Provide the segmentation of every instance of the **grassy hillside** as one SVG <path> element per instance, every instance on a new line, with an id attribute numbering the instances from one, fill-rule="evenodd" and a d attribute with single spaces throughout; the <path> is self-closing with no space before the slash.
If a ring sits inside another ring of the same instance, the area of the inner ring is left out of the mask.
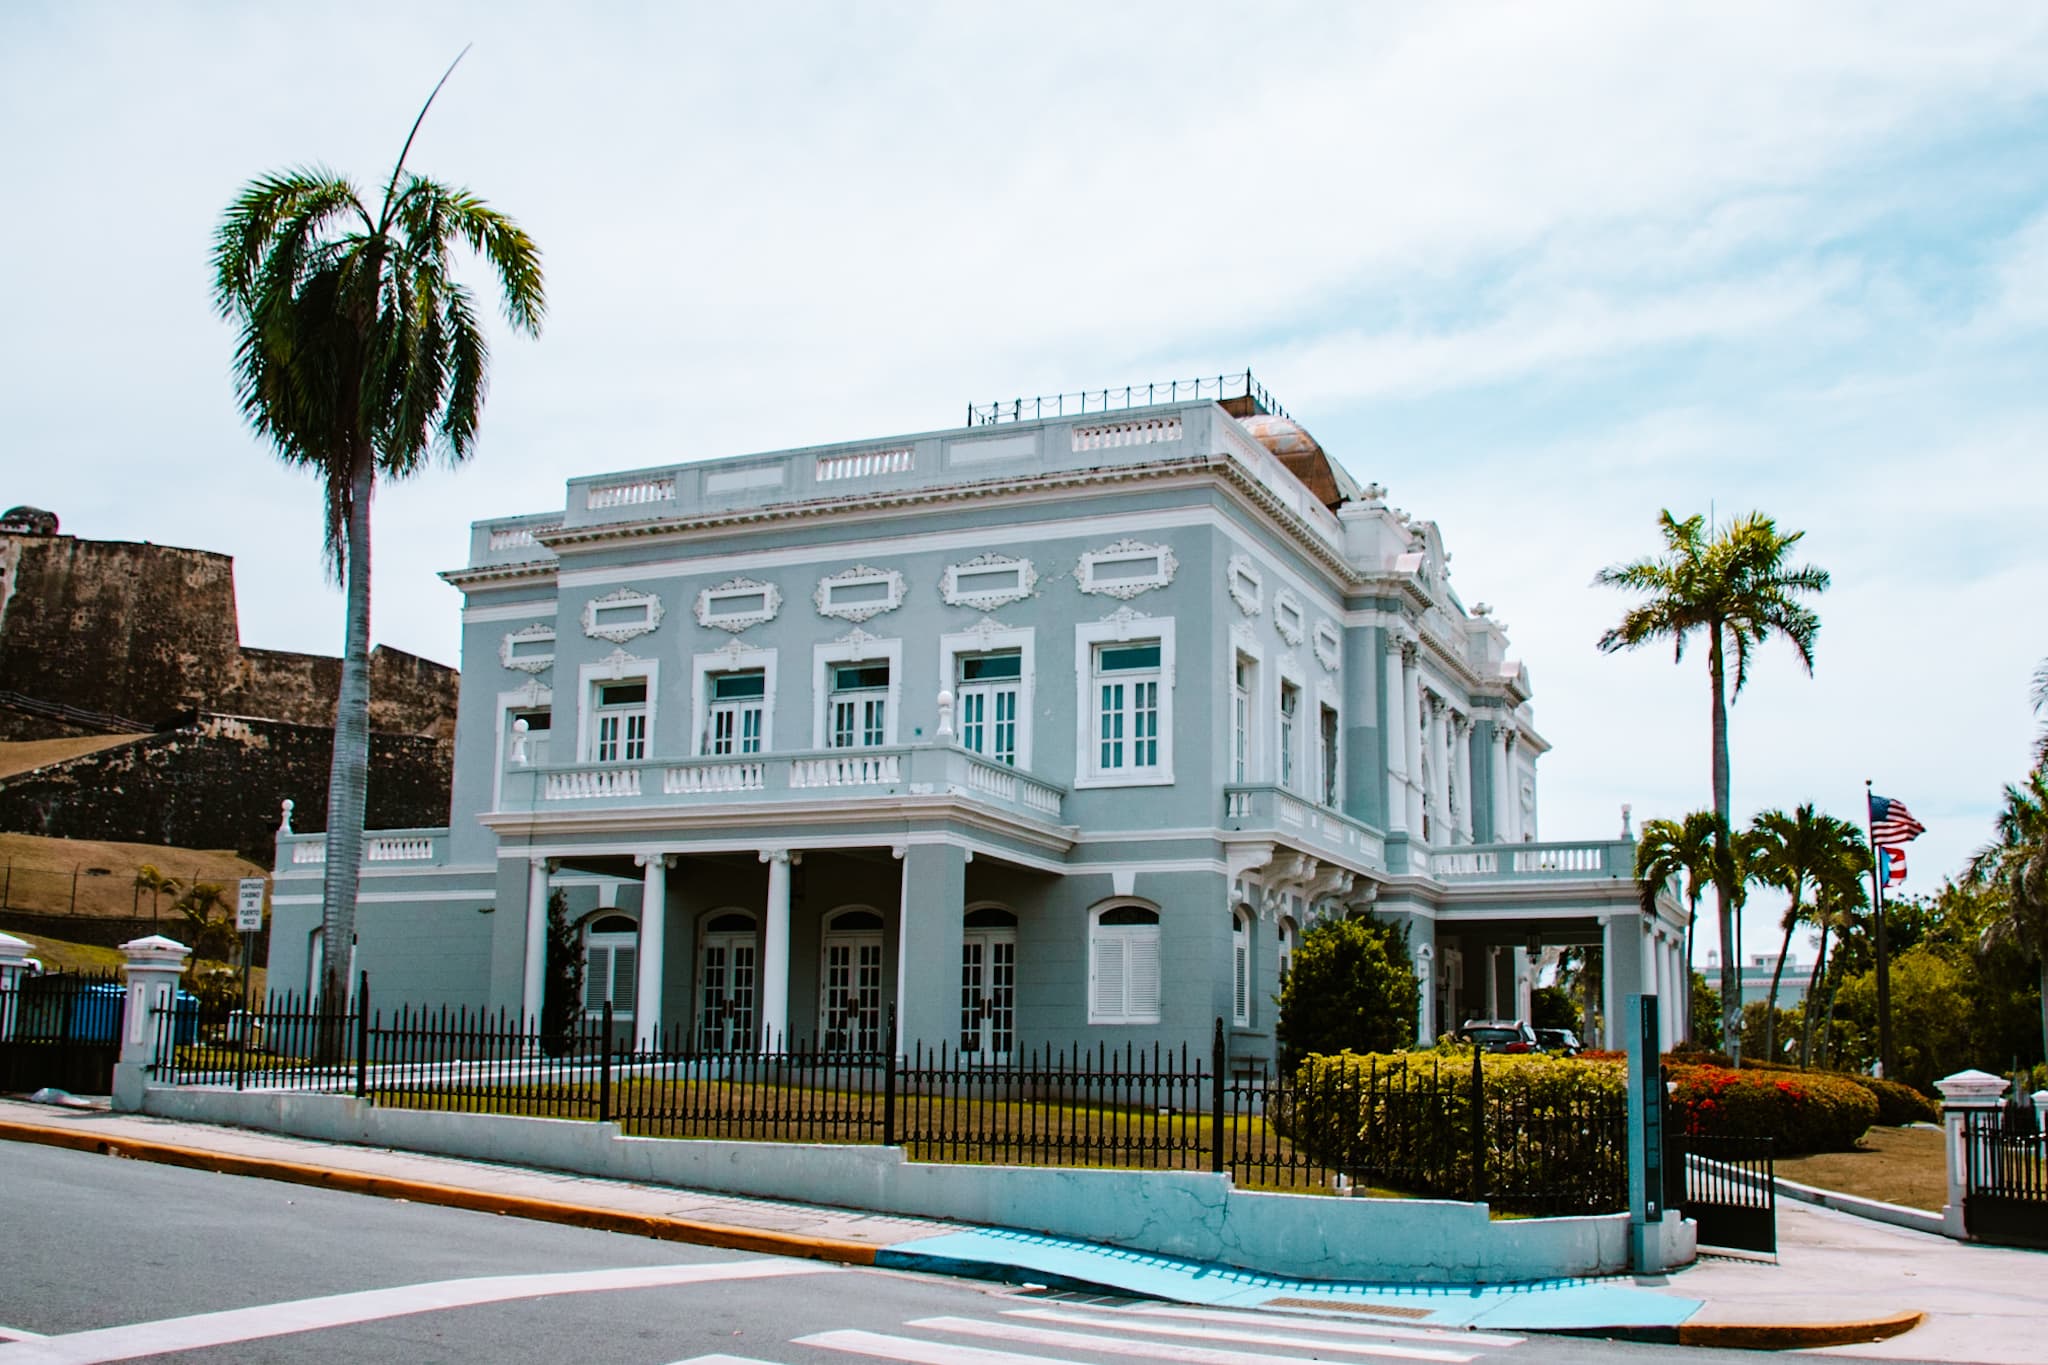
<path id="1" fill-rule="evenodd" d="M 47 971 L 103 973 L 120 971 L 124 964 L 123 954 L 117 949 L 72 942 L 36 933 L 18 932 L 12 935 L 30 944 L 30 955 L 41 961 Z M 259 1002 L 263 997 L 267 973 L 260 961 L 251 972 L 251 994 Z M 206 970 L 220 970 L 220 964 L 207 963 Z"/>
<path id="2" fill-rule="evenodd" d="M 135 871 L 146 863 L 187 884 L 196 879 L 218 883 L 232 891 L 238 878 L 267 875 L 267 869 L 224 850 L 195 850 L 152 845 L 50 838 L 32 835 L 0 833 L 0 890 L 4 890 L 6 908 L 94 916 L 151 915 L 150 893 L 136 893 Z M 159 899 L 158 912 L 170 913 L 170 897 Z"/>
<path id="3" fill-rule="evenodd" d="M 135 734 L 116 734 L 29 741 L 0 741 L 0 778 L 9 777 L 40 767 L 120 745 L 135 742 L 145 736 Z"/>

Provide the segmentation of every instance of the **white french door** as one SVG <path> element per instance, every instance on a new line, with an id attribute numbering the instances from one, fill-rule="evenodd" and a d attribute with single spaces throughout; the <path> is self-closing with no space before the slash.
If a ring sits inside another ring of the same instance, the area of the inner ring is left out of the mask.
<path id="1" fill-rule="evenodd" d="M 883 967 L 883 941 L 881 933 L 828 933 L 823 940 L 820 1013 L 824 1045 L 827 1050 L 849 1052 L 878 1052 L 882 1049 Z"/>
<path id="2" fill-rule="evenodd" d="M 1007 1061 L 1015 1046 L 1016 964 L 1016 932 L 1014 928 L 968 929 L 963 937 L 960 1048 L 963 1055 L 981 1061 Z"/>
<path id="3" fill-rule="evenodd" d="M 751 1050 L 755 1045 L 758 974 L 758 939 L 753 929 L 706 932 L 699 951 L 697 1048 L 702 1051 Z"/>

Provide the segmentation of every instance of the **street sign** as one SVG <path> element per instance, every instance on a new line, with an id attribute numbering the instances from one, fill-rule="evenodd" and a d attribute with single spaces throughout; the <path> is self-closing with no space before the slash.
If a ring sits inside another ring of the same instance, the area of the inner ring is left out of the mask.
<path id="1" fill-rule="evenodd" d="M 235 928 L 242 933 L 257 933 L 262 929 L 264 892 L 266 883 L 263 877 L 239 879 Z"/>

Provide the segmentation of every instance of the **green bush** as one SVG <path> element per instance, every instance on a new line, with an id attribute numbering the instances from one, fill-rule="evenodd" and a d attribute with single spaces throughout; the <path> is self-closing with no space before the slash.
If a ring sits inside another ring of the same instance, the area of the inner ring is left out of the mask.
<path id="1" fill-rule="evenodd" d="M 1280 994 L 1277 1032 L 1284 1066 L 1310 1055 L 1394 1048 L 1413 1038 L 1420 997 L 1417 979 L 1409 958 L 1406 927 L 1362 919 L 1326 920 L 1303 933 Z"/>
<path id="2" fill-rule="evenodd" d="M 1887 1126 L 1903 1126 L 1918 1122 L 1939 1123 L 1939 1111 L 1933 1102 L 1912 1087 L 1900 1082 L 1854 1074 L 1847 1074 L 1840 1077 L 1867 1089 L 1878 1102 L 1878 1123 Z"/>
<path id="3" fill-rule="evenodd" d="M 1853 1149 L 1857 1140 L 1878 1117 L 1879 1105 L 1875 1094 L 1849 1077 L 1773 1069 L 1730 1070 L 1713 1065 L 1673 1066 L 1670 1121 L 1689 1134 L 1705 1136 L 1770 1137 L 1776 1140 L 1775 1154 L 1780 1157 Z"/>
<path id="4" fill-rule="evenodd" d="M 1297 1147 L 1316 1159 L 1408 1193 L 1454 1199 L 1473 1199 L 1472 1051 L 1441 1046 L 1432 1052 L 1312 1055 L 1298 1066 L 1288 1106 L 1269 1117 Z M 1584 1190 L 1592 1200 L 1602 1188 L 1625 1195 L 1625 1160 L 1620 1114 L 1626 1096 L 1623 1064 L 1542 1055 L 1481 1054 L 1485 1111 L 1483 1196 L 1505 1210 L 1527 1201 L 1552 1208 L 1559 1189 Z"/>

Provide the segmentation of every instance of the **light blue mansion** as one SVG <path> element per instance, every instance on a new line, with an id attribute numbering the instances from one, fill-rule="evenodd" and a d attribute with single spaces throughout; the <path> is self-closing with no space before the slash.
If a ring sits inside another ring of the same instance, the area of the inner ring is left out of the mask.
<path id="1" fill-rule="evenodd" d="M 1404 923 L 1425 987 L 1419 1039 L 1476 1016 L 1524 1016 L 1540 960 L 1574 944 L 1602 950 L 1606 1019 L 1630 991 L 1659 991 L 1668 1039 L 1680 1023 L 1682 919 L 1675 903 L 1640 909 L 1629 838 L 1538 840 L 1538 759 L 1528 677 L 1496 620 L 1452 591 L 1438 527 L 1388 506 L 1379 486 L 1361 487 L 1245 375 L 1199 387 L 1090 394 L 1081 416 L 1032 402 L 977 413 L 959 429 L 570 479 L 562 508 L 474 526 L 469 566 L 444 576 L 466 596 L 451 826 L 367 836 L 356 951 L 378 1001 L 538 1009 L 546 900 L 565 887 L 588 946 L 587 1004 L 702 1047 L 745 1047 L 784 1037 L 876 1047 L 894 1007 L 902 1046 L 945 1044 L 992 1059 L 1048 1042 L 1206 1044 L 1220 1015 L 1239 1059 L 1272 1055 L 1278 983 L 1300 931 L 1323 917 L 1367 913 Z M 280 832 L 269 968 L 280 987 L 317 970 L 322 837 Z"/>

